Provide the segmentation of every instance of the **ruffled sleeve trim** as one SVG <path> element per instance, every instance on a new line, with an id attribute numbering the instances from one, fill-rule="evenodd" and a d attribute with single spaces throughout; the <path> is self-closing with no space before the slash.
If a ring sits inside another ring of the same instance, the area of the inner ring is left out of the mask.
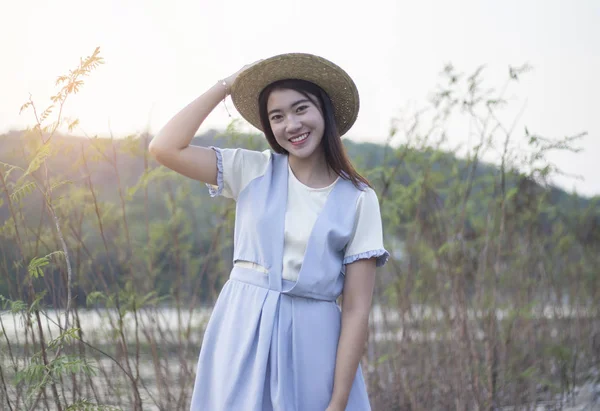
<path id="1" fill-rule="evenodd" d="M 215 197 L 221 195 L 224 187 L 223 170 L 223 159 L 222 154 L 219 148 L 211 146 L 210 148 L 214 150 L 216 154 L 217 162 L 217 185 L 207 184 L 205 185 L 208 187 L 209 193 L 211 197 Z"/>
<path id="2" fill-rule="evenodd" d="M 390 256 L 389 252 L 384 249 L 378 249 L 376 250 L 372 250 L 365 252 L 345 257 L 343 261 L 343 265 L 346 265 L 362 259 L 369 259 L 377 256 L 376 262 L 376 266 L 380 267 L 386 264 Z"/>

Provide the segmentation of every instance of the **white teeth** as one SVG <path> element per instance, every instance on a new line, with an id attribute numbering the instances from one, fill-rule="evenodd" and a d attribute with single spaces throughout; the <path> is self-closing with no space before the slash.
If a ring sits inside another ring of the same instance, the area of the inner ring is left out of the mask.
<path id="1" fill-rule="evenodd" d="M 309 133 L 305 133 L 297 137 L 290 139 L 291 142 L 298 142 L 303 140 L 307 138 Z"/>

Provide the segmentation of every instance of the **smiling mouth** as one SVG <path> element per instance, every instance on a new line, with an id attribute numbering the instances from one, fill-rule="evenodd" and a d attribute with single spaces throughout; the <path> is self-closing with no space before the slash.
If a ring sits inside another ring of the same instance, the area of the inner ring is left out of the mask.
<path id="1" fill-rule="evenodd" d="M 296 137 L 289 139 L 290 142 L 294 144 L 297 144 L 302 142 L 306 140 L 308 137 L 310 133 L 308 132 L 306 133 L 305 133 Z"/>

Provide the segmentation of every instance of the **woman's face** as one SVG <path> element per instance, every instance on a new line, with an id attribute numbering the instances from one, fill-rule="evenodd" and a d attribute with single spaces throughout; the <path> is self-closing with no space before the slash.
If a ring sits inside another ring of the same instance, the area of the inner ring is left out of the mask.
<path id="1" fill-rule="evenodd" d="M 267 111 L 270 125 L 277 143 L 291 155 L 301 158 L 307 158 L 322 148 L 320 144 L 324 133 L 324 119 L 320 108 L 303 94 L 291 89 L 276 89 L 270 93 L 267 103 Z M 314 101 L 319 101 L 316 97 L 309 94 Z"/>

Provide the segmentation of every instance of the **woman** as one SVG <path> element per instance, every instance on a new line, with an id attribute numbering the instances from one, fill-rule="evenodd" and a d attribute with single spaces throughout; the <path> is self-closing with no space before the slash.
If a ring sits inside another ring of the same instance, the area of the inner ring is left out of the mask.
<path id="1" fill-rule="evenodd" d="M 355 83 L 341 68 L 321 57 L 295 53 L 276 56 L 250 65 L 216 84 L 171 119 L 150 144 L 150 151 L 160 163 L 182 174 L 208 184 L 212 196 L 221 195 L 237 201 L 234 241 L 234 267 L 217 300 L 203 339 L 191 407 L 195 410 L 363 411 L 371 409 L 359 363 L 365 345 L 376 267 L 385 264 L 389 255 L 383 246 L 381 217 L 376 195 L 366 180 L 357 173 L 346 156 L 340 137 L 353 125 L 358 113 L 359 101 Z M 208 148 L 188 145 L 207 115 L 230 93 L 234 104 L 241 115 L 265 134 L 273 151 L 259 152 L 241 149 Z M 341 311 L 335 301 L 342 293 Z"/>

